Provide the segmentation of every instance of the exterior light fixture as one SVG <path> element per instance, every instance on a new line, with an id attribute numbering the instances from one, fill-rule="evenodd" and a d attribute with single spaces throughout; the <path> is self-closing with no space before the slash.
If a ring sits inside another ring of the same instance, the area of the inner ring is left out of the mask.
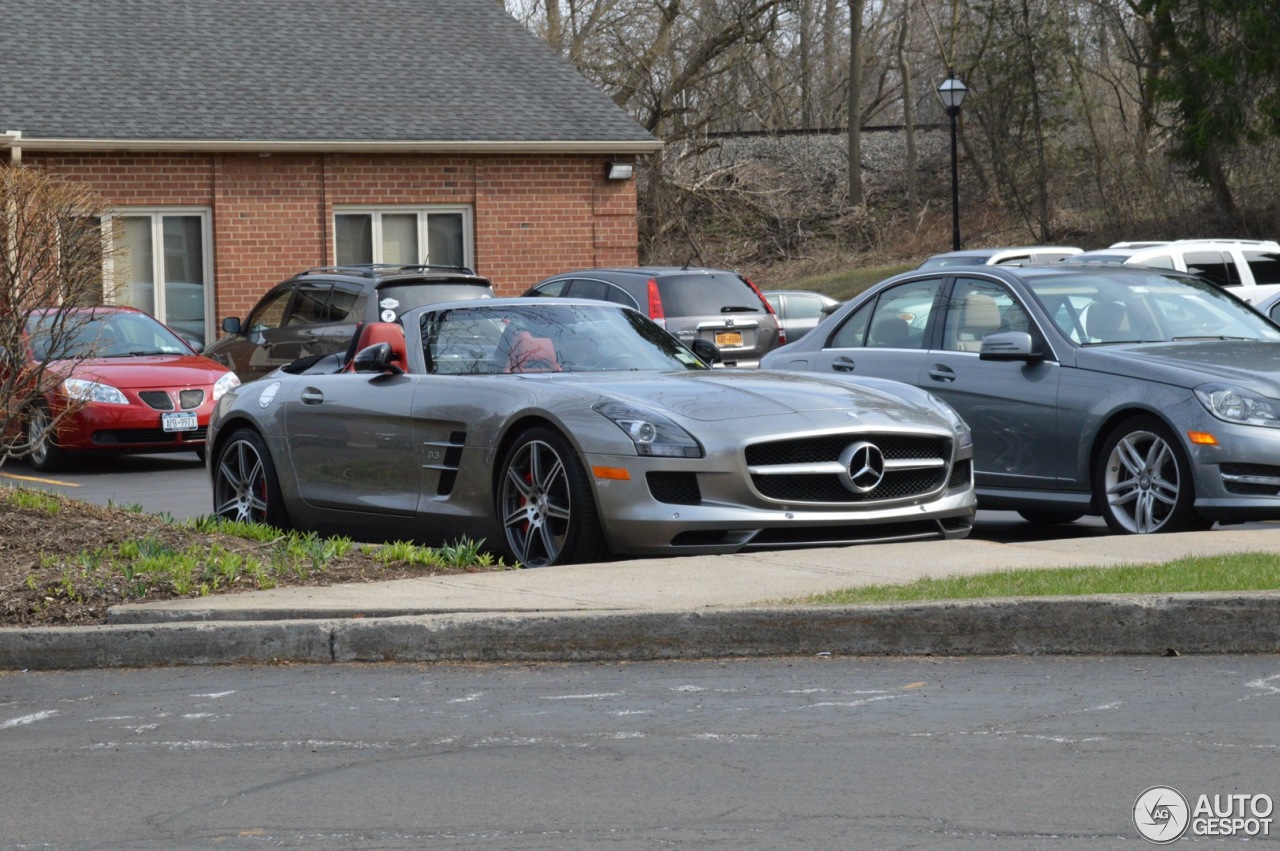
<path id="1" fill-rule="evenodd" d="M 957 140 L 957 120 L 961 105 L 967 93 L 967 88 L 955 75 L 954 70 L 949 70 L 949 76 L 938 87 L 937 91 L 950 119 L 953 226 L 953 250 L 958 251 L 961 247 L 958 205 Z"/>
<path id="2" fill-rule="evenodd" d="M 608 180 L 627 180 L 632 178 L 634 171 L 634 165 L 630 163 L 620 162 L 608 162 L 606 169 L 606 176 Z"/>

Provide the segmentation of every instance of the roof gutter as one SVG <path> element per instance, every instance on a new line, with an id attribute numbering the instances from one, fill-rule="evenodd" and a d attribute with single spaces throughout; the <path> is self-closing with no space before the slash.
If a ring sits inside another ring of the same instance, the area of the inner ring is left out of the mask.
<path id="1" fill-rule="evenodd" d="M 281 153 L 373 153 L 504 154 L 511 153 L 534 154 L 560 153 L 613 155 L 655 153 L 663 147 L 662 140 L 609 141 L 552 140 L 538 141 L 416 140 L 233 140 L 219 139 L 195 140 L 60 138 L 22 138 L 21 132 L 0 133 L 0 146 L 9 146 L 19 159 L 23 148 L 33 151 L 70 152 L 119 151 Z"/>
<path id="2" fill-rule="evenodd" d="M 22 154 L 22 147 L 20 143 L 22 136 L 21 131 L 7 131 L 0 134 L 0 147 L 8 147 L 10 150 L 10 163 L 15 166 L 21 164 Z"/>

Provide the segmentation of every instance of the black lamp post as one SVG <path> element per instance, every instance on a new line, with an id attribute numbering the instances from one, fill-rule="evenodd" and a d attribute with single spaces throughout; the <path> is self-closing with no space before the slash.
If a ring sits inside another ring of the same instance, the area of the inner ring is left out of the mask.
<path id="1" fill-rule="evenodd" d="M 968 88 L 955 76 L 954 70 L 950 70 L 948 78 L 939 85 L 937 90 L 950 120 L 953 226 L 953 250 L 959 251 L 961 247 L 959 223 L 958 195 L 957 148 L 957 118 Z"/>

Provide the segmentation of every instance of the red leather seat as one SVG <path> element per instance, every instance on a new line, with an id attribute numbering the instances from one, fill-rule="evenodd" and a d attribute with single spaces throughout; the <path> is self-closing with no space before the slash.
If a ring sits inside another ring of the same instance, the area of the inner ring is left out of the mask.
<path id="1" fill-rule="evenodd" d="M 361 327 L 354 350 L 356 353 L 368 347 L 381 343 L 387 343 L 391 346 L 392 356 L 391 363 L 403 370 L 407 370 L 407 350 L 403 328 L 399 324 L 382 322 L 371 322 Z M 348 363 L 348 372 L 353 368 Z"/>
<path id="2" fill-rule="evenodd" d="M 552 340 L 542 337 L 535 337 L 527 331 L 521 331 L 514 336 L 508 356 L 507 373 L 562 372 Z"/>

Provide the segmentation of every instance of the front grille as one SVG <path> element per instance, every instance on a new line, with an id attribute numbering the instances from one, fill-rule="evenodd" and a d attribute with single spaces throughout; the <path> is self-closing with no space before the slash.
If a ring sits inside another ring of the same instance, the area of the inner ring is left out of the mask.
<path id="1" fill-rule="evenodd" d="M 866 440 L 878 445 L 887 460 L 922 460 L 932 458 L 950 458 L 950 440 L 941 437 L 888 434 L 860 434 L 850 433 L 792 440 L 752 444 L 746 448 L 746 461 L 749 466 L 767 466 L 783 464 L 834 461 L 850 443 Z"/>
<path id="2" fill-rule="evenodd" d="M 160 429 L 135 429 L 103 430 L 94 433 L 92 442 L 96 445 L 108 446 L 127 445 L 187 443 L 194 442 L 203 442 L 206 438 L 207 429 L 202 427 L 193 431 L 177 432 L 166 432 Z"/>
<path id="3" fill-rule="evenodd" d="M 944 480 L 946 468 L 940 468 L 896 471 L 887 471 L 879 486 L 865 494 L 854 493 L 844 487 L 835 475 L 828 476 L 799 474 L 753 476 L 753 482 L 762 495 L 772 499 L 789 502 L 862 502 L 908 498 L 938 489 Z"/>
<path id="4" fill-rule="evenodd" d="M 184 410 L 190 410 L 197 409 L 202 403 L 204 399 L 204 390 L 197 388 L 195 389 L 184 389 L 179 392 L 179 399 L 180 407 Z"/>
<path id="5" fill-rule="evenodd" d="M 950 469 L 952 446 L 950 438 L 926 435 L 852 432 L 841 434 L 759 443 L 745 447 L 747 465 L 752 468 L 752 482 L 759 493 L 767 499 L 790 503 L 822 503 L 855 504 L 911 499 L 962 483 L 966 486 L 971 473 L 968 462 Z M 853 444 L 866 441 L 877 447 L 887 463 L 881 482 L 868 492 L 860 493 L 846 486 L 847 476 L 832 472 L 812 471 L 769 472 L 767 468 L 781 465 L 828 464 L 839 461 L 842 453 Z"/>
<path id="6" fill-rule="evenodd" d="M 947 490 L 961 490 L 966 489 L 971 485 L 972 477 L 971 469 L 972 465 L 971 459 L 965 459 L 956 463 L 953 468 L 951 476 L 947 484 Z"/>
<path id="7" fill-rule="evenodd" d="M 144 402 L 155 410 L 166 411 L 170 411 L 174 409 L 172 400 L 166 391 L 147 390 L 149 391 L 139 391 L 139 396 Z"/>
<path id="8" fill-rule="evenodd" d="M 657 501 L 670 504 L 691 505 L 701 504 L 701 495 L 696 474 L 687 472 L 655 472 L 646 473 L 646 478 L 651 494 Z"/>

